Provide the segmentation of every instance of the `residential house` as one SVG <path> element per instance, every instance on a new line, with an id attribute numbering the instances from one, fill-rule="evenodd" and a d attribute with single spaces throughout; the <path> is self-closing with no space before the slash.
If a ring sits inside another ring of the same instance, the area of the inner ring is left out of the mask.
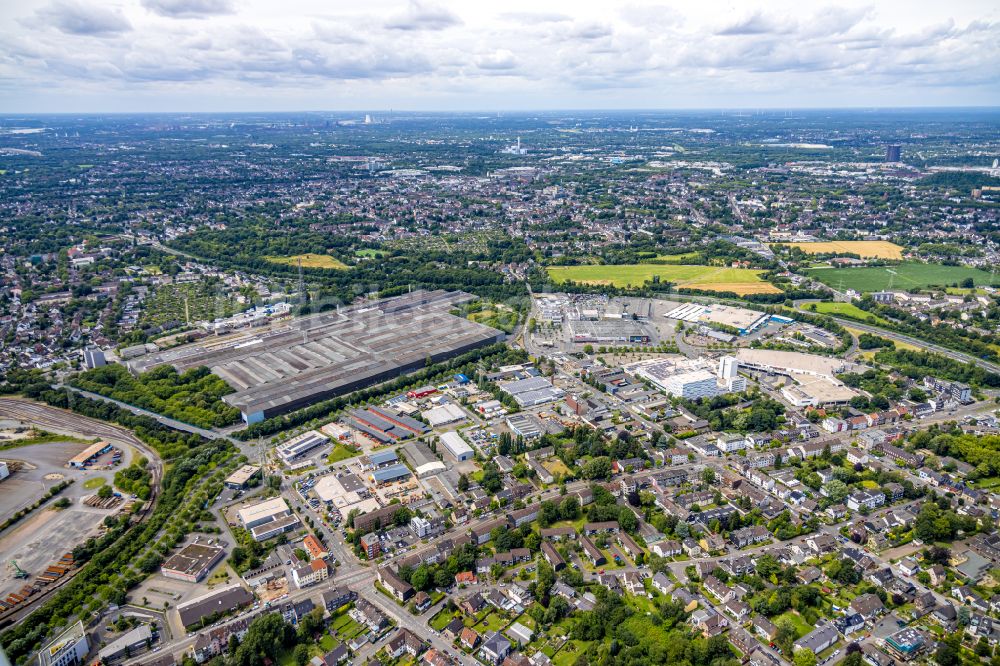
<path id="1" fill-rule="evenodd" d="M 733 590 L 723 583 L 716 577 L 711 575 L 704 579 L 703 584 L 705 589 L 723 604 L 734 598 Z"/>
<path id="2" fill-rule="evenodd" d="M 814 629 L 793 643 L 793 649 L 797 651 L 805 649 L 811 650 L 814 654 L 818 654 L 835 643 L 839 638 L 840 634 L 832 623 L 825 621 L 821 621 Z"/>
<path id="3" fill-rule="evenodd" d="M 738 548 L 742 548 L 754 544 L 769 540 L 772 535 L 763 525 L 753 525 L 741 529 L 733 530 L 730 534 L 730 541 Z"/>
<path id="4" fill-rule="evenodd" d="M 485 634 L 483 638 L 479 654 L 487 663 L 498 664 L 511 652 L 512 644 L 508 639 L 498 632 L 494 631 L 490 631 Z"/>
<path id="5" fill-rule="evenodd" d="M 768 642 L 773 641 L 778 632 L 778 628 L 766 617 L 756 613 L 751 619 L 751 625 L 757 633 Z"/>
<path id="6" fill-rule="evenodd" d="M 463 627 L 463 628 L 459 636 L 459 643 L 466 649 L 473 650 L 478 646 L 480 639 L 479 635 L 475 630 L 470 627 Z"/>
<path id="7" fill-rule="evenodd" d="M 661 557 L 674 557 L 679 555 L 683 552 L 679 541 L 673 540 L 666 540 L 655 543 L 650 548 L 652 553 Z"/>
<path id="8" fill-rule="evenodd" d="M 398 600 L 405 603 L 414 593 L 414 588 L 408 583 L 399 577 L 397 573 L 387 566 L 378 567 L 377 574 L 379 582 Z"/>
<path id="9" fill-rule="evenodd" d="M 401 657 L 405 652 L 414 657 L 418 657 L 427 647 L 423 641 L 415 634 L 406 628 L 401 629 L 391 638 L 386 646 L 386 652 L 395 659 Z"/>
<path id="10" fill-rule="evenodd" d="M 869 593 L 857 596 L 850 602 L 850 608 L 859 615 L 866 621 L 871 621 L 886 611 L 880 598 L 874 594 Z"/>

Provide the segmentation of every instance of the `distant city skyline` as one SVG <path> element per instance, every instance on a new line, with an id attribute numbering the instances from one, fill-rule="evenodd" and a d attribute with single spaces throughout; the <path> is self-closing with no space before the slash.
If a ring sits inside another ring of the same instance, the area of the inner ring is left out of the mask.
<path id="1" fill-rule="evenodd" d="M 625 2 L 616 4 L 566 1 L 481 3 L 381 0 L 362 2 L 196 0 L 30 0 L 0 5 L 0 113 L 65 112 L 193 112 L 350 110 L 495 111 L 578 109 L 760 109 L 1000 106 L 1000 6 L 984 0 L 948 3 L 891 1 L 818 4 L 786 1 Z"/>

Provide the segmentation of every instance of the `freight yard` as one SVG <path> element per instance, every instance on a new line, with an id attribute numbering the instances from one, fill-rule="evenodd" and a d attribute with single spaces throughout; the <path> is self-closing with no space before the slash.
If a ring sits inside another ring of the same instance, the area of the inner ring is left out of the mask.
<path id="1" fill-rule="evenodd" d="M 67 433 L 69 441 L 55 441 L 11 448 L 0 453 L 0 460 L 6 461 L 12 473 L 0 482 L 0 514 L 5 520 L 26 509 L 23 517 L 0 532 L 0 615 L 31 601 L 73 571 L 72 548 L 101 531 L 104 518 L 131 508 L 132 500 L 121 497 L 100 498 L 95 494 L 98 488 L 112 483 L 115 471 L 132 460 L 134 453 L 131 447 L 100 440 L 92 443 L 79 440 L 80 436 L 94 433 Z M 58 494 L 46 499 L 50 489 L 67 484 Z M 38 425 L 33 422 L 19 421 L 21 427 Z M 60 508 L 55 505 L 63 499 L 70 503 Z M 44 500 L 38 508 L 31 509 L 40 500 Z"/>

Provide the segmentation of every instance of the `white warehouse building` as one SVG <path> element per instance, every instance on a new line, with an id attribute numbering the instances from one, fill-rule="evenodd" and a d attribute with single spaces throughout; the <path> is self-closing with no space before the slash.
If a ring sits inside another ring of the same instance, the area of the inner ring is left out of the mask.
<path id="1" fill-rule="evenodd" d="M 720 393 L 718 383 L 715 375 L 707 370 L 694 370 L 675 374 L 664 378 L 658 383 L 664 391 L 670 395 L 690 399 L 695 399 L 715 396 Z"/>
<path id="2" fill-rule="evenodd" d="M 329 439 L 326 435 L 314 430 L 310 430 L 276 447 L 276 452 L 286 464 L 290 464 L 316 447 L 322 446 L 328 443 Z"/>
<path id="3" fill-rule="evenodd" d="M 474 458 L 474 451 L 462 437 L 455 431 L 443 433 L 440 437 L 441 441 L 452 455 L 459 461 L 464 461 Z"/>

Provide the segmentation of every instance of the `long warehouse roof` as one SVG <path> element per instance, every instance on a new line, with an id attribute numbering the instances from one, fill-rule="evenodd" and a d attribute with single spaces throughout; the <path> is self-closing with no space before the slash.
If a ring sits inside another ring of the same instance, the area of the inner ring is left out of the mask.
<path id="1" fill-rule="evenodd" d="M 294 320 L 282 326 L 250 336 L 234 336 L 228 341 L 215 341 L 186 346 L 132 360 L 130 367 L 140 372 L 167 363 L 181 371 L 205 365 L 237 390 L 223 398 L 227 403 L 247 413 L 277 409 L 317 395 L 342 393 L 420 365 L 428 358 L 437 359 L 498 340 L 503 336 L 501 331 L 449 314 L 450 307 L 473 297 L 463 292 L 429 291 L 418 290 L 410 294 Z"/>

